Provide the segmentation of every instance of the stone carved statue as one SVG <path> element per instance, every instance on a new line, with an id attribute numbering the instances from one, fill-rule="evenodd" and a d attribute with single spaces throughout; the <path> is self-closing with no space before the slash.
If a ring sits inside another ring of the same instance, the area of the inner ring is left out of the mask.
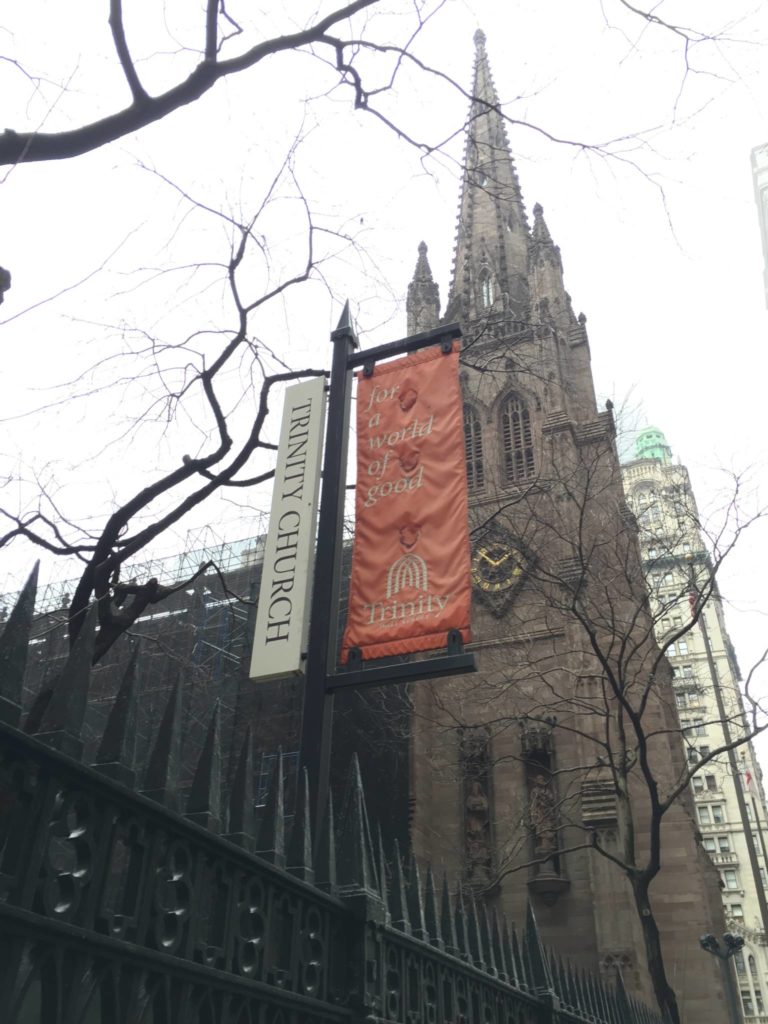
<path id="1" fill-rule="evenodd" d="M 490 867 L 491 863 L 489 802 L 488 797 L 480 781 L 476 779 L 469 783 L 465 800 L 465 843 L 468 880 L 478 884 L 488 884 L 490 880 Z"/>
<path id="2" fill-rule="evenodd" d="M 554 795 L 552 790 L 551 779 L 542 771 L 532 776 L 530 780 L 529 805 L 529 817 L 531 830 L 534 838 L 536 856 L 540 858 L 550 857 L 557 852 L 557 816 Z"/>

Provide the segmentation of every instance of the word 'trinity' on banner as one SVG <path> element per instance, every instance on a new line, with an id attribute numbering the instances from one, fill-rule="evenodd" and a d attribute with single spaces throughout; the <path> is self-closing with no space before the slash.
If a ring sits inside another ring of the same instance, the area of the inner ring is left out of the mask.
<path id="1" fill-rule="evenodd" d="M 448 630 L 459 629 L 465 643 L 469 641 L 471 580 L 463 412 L 458 371 L 458 341 L 447 355 L 437 346 L 376 367 L 370 377 L 358 374 L 356 522 L 347 624 L 342 645 L 342 663 L 348 660 L 350 648 L 358 647 L 366 660 L 446 647 Z"/>

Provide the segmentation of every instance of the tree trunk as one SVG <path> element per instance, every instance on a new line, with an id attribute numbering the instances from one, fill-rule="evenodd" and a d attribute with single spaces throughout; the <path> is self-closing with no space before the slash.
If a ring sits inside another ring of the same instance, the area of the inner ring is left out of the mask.
<path id="1" fill-rule="evenodd" d="M 658 1005 L 663 1017 L 671 1024 L 681 1024 L 681 1020 L 675 992 L 670 985 L 666 976 L 659 931 L 648 897 L 648 884 L 645 880 L 633 881 L 633 893 L 643 935 L 649 971 Z"/>

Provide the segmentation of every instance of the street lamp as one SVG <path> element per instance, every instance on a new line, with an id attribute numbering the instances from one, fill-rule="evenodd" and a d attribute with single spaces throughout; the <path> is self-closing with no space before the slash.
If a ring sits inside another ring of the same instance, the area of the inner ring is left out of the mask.
<path id="1" fill-rule="evenodd" d="M 717 957 L 721 960 L 731 1020 L 733 1024 L 741 1024 L 742 1018 L 734 985 L 733 975 L 728 962 L 744 945 L 744 937 L 728 932 L 723 935 L 723 947 L 714 934 L 709 933 L 701 936 L 699 942 L 703 950 Z"/>

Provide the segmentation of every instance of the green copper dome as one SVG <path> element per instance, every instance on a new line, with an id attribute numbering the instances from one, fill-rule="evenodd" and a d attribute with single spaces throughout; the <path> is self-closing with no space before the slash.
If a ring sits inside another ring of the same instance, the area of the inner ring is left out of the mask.
<path id="1" fill-rule="evenodd" d="M 638 434 L 635 444 L 635 457 L 639 459 L 657 459 L 664 463 L 669 463 L 671 459 L 671 450 L 662 431 L 650 425 Z"/>

